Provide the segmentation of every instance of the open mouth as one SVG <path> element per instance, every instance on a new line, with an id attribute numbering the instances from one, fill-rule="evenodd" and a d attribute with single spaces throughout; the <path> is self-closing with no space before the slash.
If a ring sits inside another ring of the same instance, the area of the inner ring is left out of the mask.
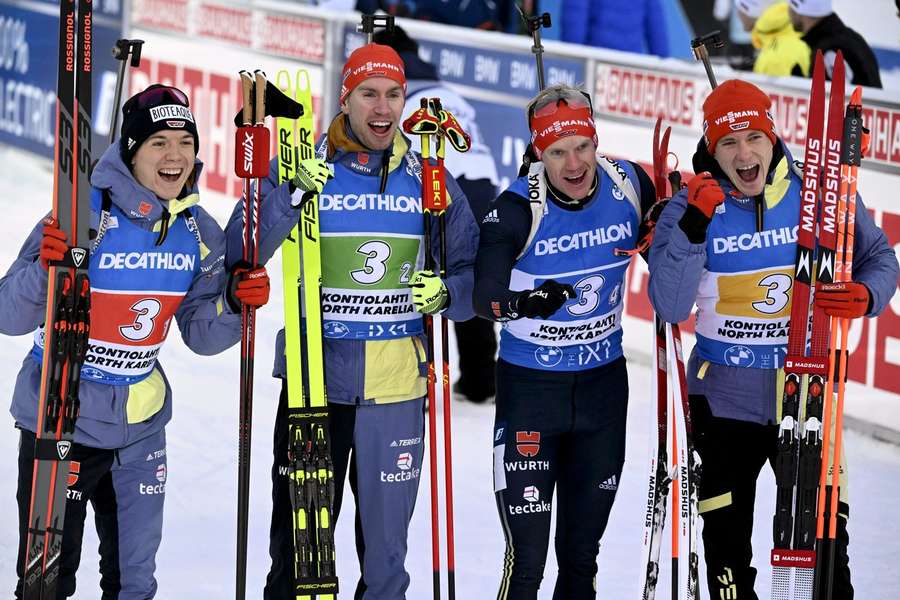
<path id="1" fill-rule="evenodd" d="M 183 173 L 183 169 L 179 168 L 166 168 L 158 170 L 158 175 L 162 180 L 166 182 L 173 183 L 177 182 Z"/>
<path id="2" fill-rule="evenodd" d="M 372 121 L 368 122 L 369 128 L 375 133 L 380 136 L 384 136 L 389 132 L 391 125 L 390 121 L 379 121 Z"/>
<path id="3" fill-rule="evenodd" d="M 564 180 L 569 184 L 574 186 L 578 186 L 582 184 L 586 180 L 587 171 L 583 171 L 583 172 L 577 175 L 573 176 L 564 176 Z"/>
<path id="4" fill-rule="evenodd" d="M 758 164 L 747 167 L 740 167 L 736 169 L 737 173 L 741 180 L 746 183 L 750 183 L 755 182 L 759 174 L 760 168 Z"/>

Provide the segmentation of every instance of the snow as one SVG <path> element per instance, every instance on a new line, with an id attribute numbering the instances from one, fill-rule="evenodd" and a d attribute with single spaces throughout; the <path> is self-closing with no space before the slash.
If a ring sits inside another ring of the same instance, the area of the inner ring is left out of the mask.
<path id="1" fill-rule="evenodd" d="M 227 598 L 233 594 L 235 548 L 238 379 L 239 354 L 236 347 L 216 357 L 193 356 L 174 334 L 164 347 L 162 359 L 174 389 L 174 418 L 168 429 L 168 483 L 163 541 L 157 558 L 158 598 Z M 456 581 L 459 599 L 494 598 L 500 577 L 504 544 L 492 492 L 492 404 L 479 405 L 453 400 L 454 485 L 456 525 Z M 885 600 L 896 598 L 900 589 L 900 485 L 900 449 L 851 433 L 845 436 L 852 473 L 851 561 L 858 599 Z M 601 545 L 598 578 L 599 597 L 613 599 L 636 598 L 646 474 L 650 375 L 645 356 L 636 355 L 629 366 L 631 392 L 625 469 L 610 523 Z M 268 565 L 267 544 L 269 517 L 271 438 L 278 384 L 269 374 L 273 358 L 274 334 L 280 323 L 281 288 L 273 289 L 272 302 L 259 313 L 258 321 L 248 577 L 248 598 L 260 598 Z M 0 178 L 3 182 L 1 236 L 8 240 L 0 248 L 0 269 L 5 272 L 25 236 L 49 206 L 52 185 L 49 164 L 19 151 L 0 146 Z M 18 435 L 7 412 L 0 420 L 0 518 L 0 591 L 13 589 L 16 545 L 16 458 Z M 406 597 L 417 600 L 431 597 L 430 508 L 427 461 L 422 472 L 418 508 L 413 519 L 407 564 L 413 581 Z M 760 598 L 769 598 L 769 556 L 773 481 L 768 468 L 760 478 L 754 544 Z M 349 598 L 358 575 L 350 514 L 353 499 L 348 497 L 337 531 L 337 550 L 343 598 Z M 76 599 L 98 599 L 97 540 L 91 524 L 87 525 Z M 0 387 L 10 394 L 22 358 L 31 344 L 30 337 L 5 338 L 0 346 Z M 234 204 L 225 199 L 205 198 L 204 204 L 223 225 Z M 550 550 L 541 598 L 551 598 L 556 562 Z M 668 589 L 667 559 L 663 559 L 662 591 Z M 268 268 L 275 275 L 281 267 L 274 260 Z"/>

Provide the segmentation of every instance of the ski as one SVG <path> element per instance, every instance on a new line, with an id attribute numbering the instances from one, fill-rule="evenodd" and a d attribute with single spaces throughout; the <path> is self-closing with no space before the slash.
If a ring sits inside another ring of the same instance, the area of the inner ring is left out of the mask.
<path id="1" fill-rule="evenodd" d="M 840 489 L 843 406 L 846 377 L 849 319 L 832 318 L 829 357 L 829 371 L 834 374 L 838 384 L 835 390 L 833 378 L 827 382 L 824 395 L 826 402 L 824 416 L 816 531 L 816 551 L 819 558 L 815 571 L 813 598 L 820 600 L 830 600 L 832 593 L 838 504 Z M 857 171 L 868 145 L 868 133 L 862 122 L 862 89 L 857 85 L 845 112 L 841 150 L 841 175 L 838 208 L 837 243 L 835 249 L 835 281 L 851 281 L 855 227 Z M 834 449 L 830 448 L 831 431 L 834 431 Z M 828 515 L 828 529 L 826 540 L 825 521 Z M 827 499 L 830 503 L 827 512 L 825 506 Z M 840 328 L 840 342 L 836 337 Z"/>
<path id="2" fill-rule="evenodd" d="M 652 383 L 655 402 L 651 406 L 651 421 L 657 426 L 650 434 L 649 480 L 642 539 L 642 566 L 639 590 L 641 600 L 654 600 L 659 576 L 659 558 L 670 492 L 672 507 L 672 599 L 693 600 L 699 598 L 699 560 L 697 550 L 697 522 L 699 511 L 700 458 L 694 449 L 680 330 L 679 325 L 666 323 L 655 313 L 654 318 L 654 363 Z M 660 137 L 662 119 L 658 118 L 653 133 L 653 176 L 657 201 L 645 217 L 649 230 L 633 250 L 616 250 L 617 255 L 632 255 L 647 250 L 653 237 L 653 227 L 669 198 L 666 187 L 671 184 L 673 193 L 680 187 L 680 176 L 677 171 L 667 175 L 668 145 L 671 130 L 669 126 Z M 685 552 L 685 561 L 681 559 L 682 548 Z"/>
<path id="3" fill-rule="evenodd" d="M 816 258 L 815 281 L 830 284 L 834 277 L 838 193 L 840 182 L 840 149 L 843 129 L 844 71 L 842 56 L 838 53 L 833 71 L 828 113 L 828 127 L 824 132 L 825 104 L 824 59 L 817 53 L 810 99 L 809 116 L 791 312 L 791 322 L 803 327 L 790 327 L 785 368 L 785 379 L 776 468 L 776 510 L 773 522 L 774 546 L 771 555 L 773 570 L 772 600 L 792 599 L 807 600 L 812 598 L 816 560 L 815 541 L 817 498 L 822 451 L 824 392 L 829 377 L 827 354 L 829 320 L 821 309 L 813 309 L 809 353 L 806 352 L 809 323 L 812 256 Z M 804 388 L 807 396 L 801 410 L 801 399 Z"/>
<path id="4" fill-rule="evenodd" d="M 327 398 L 324 377 L 323 334 L 321 306 L 321 258 L 319 228 L 318 195 L 307 195 L 302 201 L 298 224 L 282 244 L 282 272 L 284 284 L 285 336 L 288 402 L 289 477 L 293 518 L 295 598 L 305 600 L 314 596 L 323 600 L 333 599 L 338 591 L 334 537 L 333 506 L 335 490 L 328 424 Z M 288 71 L 280 71 L 276 78 L 278 89 L 304 107 L 298 119 L 277 118 L 279 171 L 279 181 L 283 183 L 292 178 L 300 161 L 315 157 L 314 115 L 308 71 L 298 70 L 292 82 Z"/>
<path id="5" fill-rule="evenodd" d="M 699 600 L 699 560 L 697 550 L 697 523 L 699 511 L 699 484 L 701 473 L 701 463 L 699 455 L 694 449 L 692 429 L 680 330 L 679 325 L 666 323 L 665 327 L 666 349 L 673 414 L 673 453 L 672 472 L 677 473 L 672 483 L 677 482 L 677 487 L 673 487 L 673 586 L 673 598 L 680 600 Z"/>
<path id="6" fill-rule="evenodd" d="M 77 12 L 74 0 L 60 0 L 54 188 L 54 198 L 51 215 L 66 234 L 71 247 L 64 261 L 49 265 L 46 311 L 41 343 L 43 350 L 32 487 L 25 555 L 23 597 L 27 600 L 55 600 L 60 566 L 67 486 L 75 424 L 79 409 L 78 396 L 81 368 L 88 346 L 90 308 L 89 257 L 91 137 L 92 129 L 92 0 L 80 0 Z"/>
<path id="7" fill-rule="evenodd" d="M 654 343 L 652 381 L 655 402 L 651 402 L 651 422 L 656 424 L 655 431 L 651 431 L 649 438 L 648 492 L 642 537 L 642 568 L 639 586 L 641 600 L 654 600 L 659 574 L 659 560 L 663 531 L 665 525 L 668 494 L 672 479 L 668 469 L 668 368 L 665 323 L 658 315 L 654 313 Z M 664 201 L 666 196 L 665 161 L 671 128 L 667 128 L 661 144 L 660 139 L 661 118 L 656 121 L 653 137 L 653 157 L 654 181 L 658 202 Z"/>

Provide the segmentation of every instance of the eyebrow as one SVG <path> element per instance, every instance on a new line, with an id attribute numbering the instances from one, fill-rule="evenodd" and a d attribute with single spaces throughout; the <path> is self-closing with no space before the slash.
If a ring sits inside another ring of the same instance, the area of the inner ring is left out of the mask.
<path id="1" fill-rule="evenodd" d="M 359 89 L 363 91 L 369 91 L 373 92 L 378 93 L 378 90 L 373 87 L 364 84 L 360 84 Z M 385 91 L 386 94 L 394 92 L 402 92 L 402 86 L 396 85 Z"/>

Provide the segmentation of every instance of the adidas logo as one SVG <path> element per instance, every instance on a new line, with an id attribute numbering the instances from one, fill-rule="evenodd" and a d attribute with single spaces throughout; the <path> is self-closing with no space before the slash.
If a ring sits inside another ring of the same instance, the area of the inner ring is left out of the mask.
<path id="1" fill-rule="evenodd" d="M 488 213 L 485 216 L 482 221 L 482 223 L 499 223 L 500 221 L 498 214 L 497 209 L 493 209 Z"/>
<path id="2" fill-rule="evenodd" d="M 617 491 L 617 477 L 618 476 L 614 475 L 609 478 L 600 484 L 599 483 L 599 488 L 604 490 Z"/>

